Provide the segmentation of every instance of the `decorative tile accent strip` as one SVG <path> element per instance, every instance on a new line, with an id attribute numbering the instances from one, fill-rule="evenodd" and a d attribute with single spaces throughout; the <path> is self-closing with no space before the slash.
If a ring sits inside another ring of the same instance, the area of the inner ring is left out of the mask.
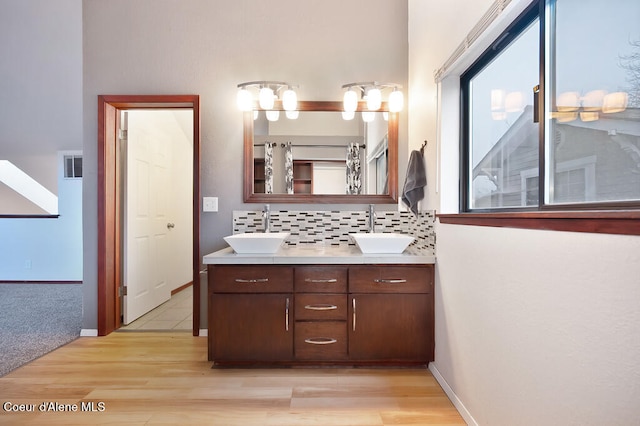
<path id="1" fill-rule="evenodd" d="M 271 211 L 271 232 L 288 232 L 292 235 L 287 240 L 286 244 L 291 245 L 314 244 L 339 245 L 356 245 L 349 233 L 368 232 L 368 211 Z M 375 232 L 394 232 L 411 235 L 416 239 L 409 247 L 412 251 L 420 253 L 435 253 L 434 211 L 420 212 L 417 218 L 410 212 L 388 211 L 375 212 Z M 233 211 L 233 234 L 241 233 L 264 232 L 263 211 Z"/>

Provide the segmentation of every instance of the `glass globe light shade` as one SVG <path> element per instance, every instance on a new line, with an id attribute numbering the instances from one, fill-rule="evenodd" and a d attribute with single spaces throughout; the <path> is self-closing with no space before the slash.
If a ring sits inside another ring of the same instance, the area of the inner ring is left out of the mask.
<path id="1" fill-rule="evenodd" d="M 295 110 L 293 111 L 285 111 L 285 114 L 288 119 L 297 119 L 299 116 L 299 111 Z"/>
<path id="2" fill-rule="evenodd" d="M 344 95 L 343 102 L 343 108 L 345 112 L 355 112 L 357 108 L 358 102 L 358 96 L 356 92 L 352 90 L 347 90 Z"/>
<path id="3" fill-rule="evenodd" d="M 379 109 L 381 106 L 381 93 L 380 89 L 375 88 L 371 88 L 367 93 L 367 107 L 370 111 L 374 111 Z"/>
<path id="4" fill-rule="evenodd" d="M 267 87 L 260 88 L 259 97 L 259 104 L 262 109 L 268 110 L 273 108 L 274 104 L 274 92 L 271 88 Z"/>
<path id="5" fill-rule="evenodd" d="M 253 106 L 253 99 L 250 91 L 243 88 L 238 91 L 237 96 L 237 105 L 240 110 L 246 112 L 251 110 Z"/>
<path id="6" fill-rule="evenodd" d="M 253 113 L 253 118 L 254 120 L 258 119 L 259 115 L 259 111 L 258 110 L 254 110 Z"/>
<path id="7" fill-rule="evenodd" d="M 283 109 L 286 111 L 292 111 L 296 110 L 297 106 L 297 95 L 295 91 L 291 89 L 288 89 L 283 93 L 282 97 L 282 101 Z"/>
<path id="8" fill-rule="evenodd" d="M 403 108 L 404 99 L 403 94 L 400 90 L 395 90 L 390 94 L 389 99 L 389 111 L 392 112 L 398 112 L 402 110 Z"/>
<path id="9" fill-rule="evenodd" d="M 266 116 L 267 120 L 272 121 L 276 121 L 279 119 L 280 111 L 276 110 L 267 110 L 266 112 Z"/>

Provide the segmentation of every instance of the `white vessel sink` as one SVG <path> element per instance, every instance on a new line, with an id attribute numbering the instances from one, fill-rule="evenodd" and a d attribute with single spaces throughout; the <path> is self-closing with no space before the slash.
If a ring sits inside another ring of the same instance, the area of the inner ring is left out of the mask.
<path id="1" fill-rule="evenodd" d="M 396 233 L 355 233 L 350 235 L 353 237 L 362 253 L 372 253 L 387 254 L 402 253 L 414 239 L 412 236 Z"/>
<path id="2" fill-rule="evenodd" d="M 239 254 L 264 254 L 275 253 L 290 234 L 286 232 L 274 232 L 272 233 L 249 233 L 237 234 L 225 237 L 223 238 L 235 252 Z"/>

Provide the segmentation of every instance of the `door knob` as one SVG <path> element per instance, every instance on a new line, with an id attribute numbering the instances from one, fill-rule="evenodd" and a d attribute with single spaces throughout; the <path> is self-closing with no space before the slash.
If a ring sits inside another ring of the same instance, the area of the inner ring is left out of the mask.
<path id="1" fill-rule="evenodd" d="M 167 223 L 167 228 L 170 229 L 175 227 L 175 224 L 173 223 Z"/>

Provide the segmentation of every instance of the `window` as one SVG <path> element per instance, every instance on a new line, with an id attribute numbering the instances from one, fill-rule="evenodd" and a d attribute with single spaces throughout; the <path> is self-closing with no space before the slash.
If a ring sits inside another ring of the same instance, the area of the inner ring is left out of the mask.
<path id="1" fill-rule="evenodd" d="M 462 122 L 461 212 L 493 212 L 582 209 L 618 209 L 640 207 L 640 25 L 640 1 L 612 0 L 604 8 L 601 2 L 578 0 L 540 0 L 534 2 L 461 77 Z"/>
<path id="2" fill-rule="evenodd" d="M 74 155 L 64 155 L 64 178 L 82 178 L 82 156 Z"/>

